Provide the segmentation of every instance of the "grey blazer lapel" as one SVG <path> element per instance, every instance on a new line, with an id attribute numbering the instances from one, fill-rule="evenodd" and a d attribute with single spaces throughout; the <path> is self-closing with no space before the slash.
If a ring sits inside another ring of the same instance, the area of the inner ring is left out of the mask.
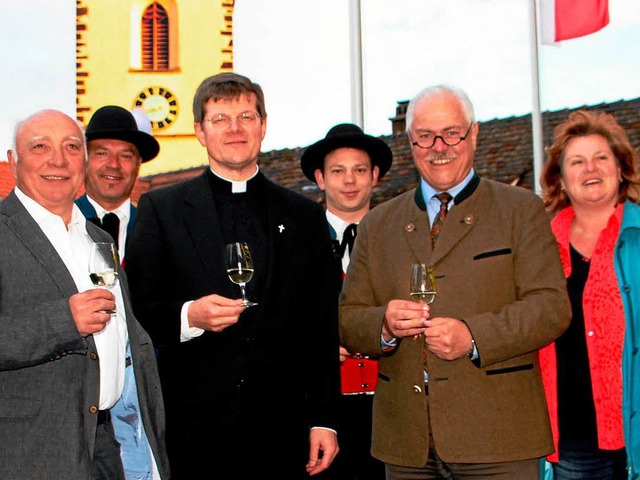
<path id="1" fill-rule="evenodd" d="M 67 268 L 55 249 L 39 226 L 13 192 L 0 204 L 0 211 L 7 226 L 42 265 L 49 274 L 53 282 L 57 284 L 63 294 L 70 296 L 78 291 L 75 283 Z"/>

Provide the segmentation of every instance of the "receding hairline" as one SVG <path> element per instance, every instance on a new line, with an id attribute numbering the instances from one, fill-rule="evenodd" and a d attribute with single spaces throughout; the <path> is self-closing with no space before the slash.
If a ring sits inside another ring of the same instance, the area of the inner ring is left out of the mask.
<path id="1" fill-rule="evenodd" d="M 79 137 L 84 138 L 84 133 L 78 121 L 61 111 L 53 109 L 43 109 L 45 110 L 40 110 L 17 122 L 13 132 L 15 132 L 14 139 L 19 134 L 24 127 L 33 122 L 43 118 L 54 117 L 60 117 L 69 121 L 73 123 L 77 129 L 79 134 Z"/>
<path id="2" fill-rule="evenodd" d="M 78 132 L 77 138 L 84 147 L 85 153 L 85 158 L 87 155 L 87 143 L 84 134 L 84 130 L 82 124 L 77 120 L 61 111 L 54 109 L 44 109 L 35 112 L 23 119 L 16 122 L 14 129 L 12 141 L 12 150 L 15 157 L 18 158 L 17 139 L 23 129 L 31 123 L 41 118 L 54 117 L 59 117 L 68 120 L 74 124 Z M 39 135 L 40 138 L 48 138 L 48 135 Z"/>

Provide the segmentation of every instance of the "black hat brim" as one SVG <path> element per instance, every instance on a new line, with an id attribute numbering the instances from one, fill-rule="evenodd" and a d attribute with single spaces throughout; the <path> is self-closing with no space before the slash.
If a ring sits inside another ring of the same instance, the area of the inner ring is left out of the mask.
<path id="1" fill-rule="evenodd" d="M 114 139 L 128 142 L 134 145 L 137 149 L 143 163 L 152 160 L 158 155 L 160 148 L 158 141 L 153 136 L 142 131 L 122 130 L 107 130 L 103 131 L 95 131 L 86 133 L 86 137 L 87 141 L 102 139 Z"/>
<path id="2" fill-rule="evenodd" d="M 392 152 L 388 145 L 384 141 L 369 135 L 364 134 L 362 135 L 342 136 L 323 139 L 311 145 L 306 149 L 301 158 L 301 168 L 306 178 L 316 183 L 315 174 L 315 170 L 319 169 L 323 169 L 326 155 L 336 149 L 346 147 L 354 148 L 366 151 L 370 158 L 373 166 L 378 166 L 379 170 L 378 178 L 380 179 L 387 173 L 391 166 L 393 157 Z"/>

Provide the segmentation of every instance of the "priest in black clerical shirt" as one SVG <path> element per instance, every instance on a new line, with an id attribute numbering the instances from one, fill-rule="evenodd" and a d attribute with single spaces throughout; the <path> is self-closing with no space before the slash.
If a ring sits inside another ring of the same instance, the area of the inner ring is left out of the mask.
<path id="1" fill-rule="evenodd" d="M 335 408 L 339 395 L 337 300 L 338 282 L 324 210 L 319 204 L 269 181 L 258 169 L 257 158 L 268 121 L 261 87 L 239 74 L 223 73 L 205 79 L 196 92 L 194 102 L 195 135 L 206 150 L 210 167 L 200 176 L 172 186 L 148 192 L 140 199 L 135 229 L 128 244 L 125 262 L 131 288 L 135 313 L 159 349 L 158 359 L 167 416 L 167 443 L 173 479 L 218 478 L 252 479 L 269 477 L 299 480 L 329 468 L 338 451 Z M 240 287 L 229 280 L 225 265 L 225 244 L 237 241 L 247 242 L 255 264 L 253 277 L 247 284 L 247 295 L 257 306 L 242 307 Z"/>

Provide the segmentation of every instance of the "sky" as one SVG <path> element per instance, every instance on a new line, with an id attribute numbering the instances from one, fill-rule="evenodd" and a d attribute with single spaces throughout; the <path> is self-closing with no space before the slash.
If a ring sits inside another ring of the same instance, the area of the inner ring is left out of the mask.
<path id="1" fill-rule="evenodd" d="M 468 92 L 480 121 L 529 114 L 533 107 L 531 16 L 530 0 L 459 0 L 439 3 L 434 0 L 361 0 L 362 26 L 364 131 L 375 136 L 392 134 L 390 118 L 395 116 L 397 102 L 408 100 L 425 86 L 444 83 L 455 84 Z M 234 69 L 262 85 L 265 92 L 268 121 L 267 134 L 262 146 L 263 151 L 306 146 L 324 137 L 333 124 L 353 121 L 351 102 L 348 0 L 236 0 L 234 18 Z M 10 146 L 14 122 L 41 108 L 56 108 L 73 115 L 75 110 L 75 0 L 0 0 L 4 20 L 0 35 L 0 53 L 5 69 L 0 79 L 4 105 L 0 126 L 0 159 Z M 635 0 L 609 0 L 610 24 L 595 34 L 549 46 L 539 46 L 540 109 L 555 110 L 640 97 L 640 11 Z"/>

